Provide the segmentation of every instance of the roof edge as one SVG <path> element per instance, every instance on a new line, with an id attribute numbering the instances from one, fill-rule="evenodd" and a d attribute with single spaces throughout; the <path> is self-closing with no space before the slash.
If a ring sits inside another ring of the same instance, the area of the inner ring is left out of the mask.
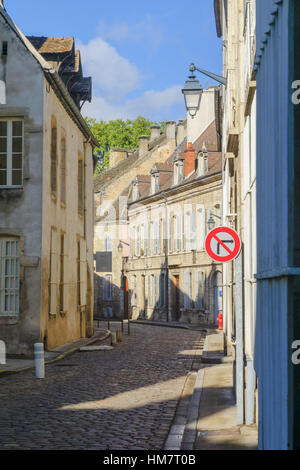
<path id="1" fill-rule="evenodd" d="M 222 37 L 222 24 L 221 13 L 222 9 L 220 0 L 214 0 L 214 10 L 215 14 L 216 26 L 217 35 L 219 38 Z"/>

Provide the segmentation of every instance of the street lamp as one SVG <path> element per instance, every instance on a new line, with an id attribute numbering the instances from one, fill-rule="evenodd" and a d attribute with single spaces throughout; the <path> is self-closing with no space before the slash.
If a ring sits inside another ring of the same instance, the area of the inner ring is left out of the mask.
<path id="1" fill-rule="evenodd" d="M 195 76 L 192 72 L 185 84 L 184 88 L 181 90 L 184 95 L 186 109 L 189 114 L 193 119 L 199 109 L 200 105 L 201 98 L 203 90 L 199 82 Z"/>
<path id="2" fill-rule="evenodd" d="M 214 217 L 220 219 L 218 220 L 222 220 L 221 217 L 215 214 L 214 215 L 212 211 L 210 211 L 210 216 L 207 223 L 209 231 L 213 230 L 215 227 L 215 222 Z"/>
<path id="3" fill-rule="evenodd" d="M 119 243 L 117 248 L 120 254 L 122 252 L 123 248 L 123 244 L 129 246 L 130 246 L 127 242 L 120 240 L 119 239 Z"/>
<path id="4" fill-rule="evenodd" d="M 198 68 L 192 63 L 189 68 L 191 74 L 185 84 L 184 88 L 182 89 L 182 93 L 184 94 L 186 110 L 193 119 L 199 109 L 203 90 L 198 80 L 196 80 L 194 73 L 196 70 L 203 74 L 208 76 L 221 84 L 226 86 L 227 82 L 226 78 Z"/>

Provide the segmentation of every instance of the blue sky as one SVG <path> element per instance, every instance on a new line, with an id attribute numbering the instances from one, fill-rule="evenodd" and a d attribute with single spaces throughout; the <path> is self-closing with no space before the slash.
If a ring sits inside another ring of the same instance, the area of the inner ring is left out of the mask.
<path id="1" fill-rule="evenodd" d="M 171 119 L 176 120 L 185 118 L 185 111 L 181 89 L 187 77 L 189 64 L 193 61 L 201 68 L 220 74 L 222 69 L 221 40 L 217 38 L 214 17 L 213 0 L 200 0 L 186 3 L 178 0 L 154 0 L 150 1 L 134 0 L 121 1 L 77 0 L 6 0 L 5 5 L 8 12 L 25 35 L 64 36 L 75 36 L 76 43 L 82 54 L 84 73 L 93 77 L 93 102 L 83 106 L 83 114 L 99 119 L 134 118 L 139 114 L 156 121 Z M 204 87 L 217 83 L 202 75 L 199 75 L 200 84 Z"/>

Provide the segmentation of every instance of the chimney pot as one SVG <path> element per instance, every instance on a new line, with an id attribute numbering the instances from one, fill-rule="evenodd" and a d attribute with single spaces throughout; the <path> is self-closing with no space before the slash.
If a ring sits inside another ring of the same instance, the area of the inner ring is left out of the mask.
<path id="1" fill-rule="evenodd" d="M 139 137 L 139 157 L 143 156 L 144 155 L 148 152 L 148 136 L 144 135 L 143 135 Z"/>
<path id="2" fill-rule="evenodd" d="M 189 142 L 186 150 L 185 151 L 184 173 L 185 178 L 195 170 L 195 166 L 196 158 L 195 150 L 193 147 L 191 142 Z"/>
<path id="3" fill-rule="evenodd" d="M 172 140 L 173 139 L 175 140 L 176 122 L 174 121 L 167 121 L 166 124 L 166 136 L 168 140 Z"/>
<path id="4" fill-rule="evenodd" d="M 160 125 L 153 125 L 151 126 L 150 127 L 151 132 L 150 141 L 152 141 L 156 139 L 160 136 Z"/>
<path id="5" fill-rule="evenodd" d="M 177 125 L 176 140 L 176 144 L 177 146 L 181 144 L 183 141 L 185 136 L 184 135 L 184 121 L 182 120 L 180 120 Z"/>

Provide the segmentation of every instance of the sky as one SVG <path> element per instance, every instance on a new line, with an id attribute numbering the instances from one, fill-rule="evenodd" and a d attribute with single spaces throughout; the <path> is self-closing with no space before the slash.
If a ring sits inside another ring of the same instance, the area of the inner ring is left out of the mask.
<path id="1" fill-rule="evenodd" d="M 186 2 L 175 0 L 104 0 L 5 0 L 5 9 L 25 35 L 66 37 L 74 35 L 77 47 L 81 52 L 84 75 L 93 77 L 93 96 L 92 103 L 86 103 L 81 110 L 84 115 L 106 121 L 114 119 L 134 119 L 140 115 L 154 121 L 185 119 L 186 115 L 183 96 L 181 92 L 189 73 L 189 65 L 192 61 L 198 67 L 221 75 L 222 68 L 221 40 L 217 39 L 213 5 L 213 0 L 201 0 Z M 197 77 L 204 88 L 217 83 L 205 76 L 197 73 Z"/>

